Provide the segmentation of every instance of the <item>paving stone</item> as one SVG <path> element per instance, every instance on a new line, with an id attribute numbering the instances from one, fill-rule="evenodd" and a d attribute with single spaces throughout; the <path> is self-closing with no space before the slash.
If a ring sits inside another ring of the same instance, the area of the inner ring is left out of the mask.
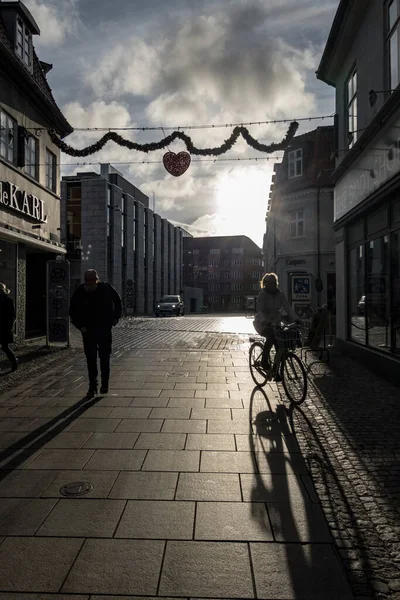
<path id="1" fill-rule="evenodd" d="M 206 390 L 206 383 L 192 383 L 186 382 L 184 383 L 176 383 L 174 389 L 177 390 Z"/>
<path id="2" fill-rule="evenodd" d="M 30 497 L 34 498 L 41 495 L 57 476 L 57 471 L 51 470 L 34 471 L 14 470 L 7 474 L 4 478 L 0 479 L 0 498 L 13 497 Z"/>
<path id="3" fill-rule="evenodd" d="M 250 422 L 228 420 L 214 420 L 210 419 L 212 420 L 208 420 L 207 429 L 207 433 L 218 434 L 245 434 L 249 435 L 253 431 L 252 426 Z"/>
<path id="4" fill-rule="evenodd" d="M 229 398 L 225 399 L 213 398 L 208 398 L 204 401 L 206 402 L 205 409 L 243 409 L 242 401 L 239 399 L 233 399 Z"/>
<path id="5" fill-rule="evenodd" d="M 207 451 L 201 453 L 201 459 L 200 472 L 214 472 L 237 473 L 253 473 L 257 472 L 257 465 L 254 454 L 250 452 L 236 452 L 232 454 L 231 452 L 217 452 Z"/>
<path id="6" fill-rule="evenodd" d="M 164 423 L 161 432 L 164 433 L 206 433 L 206 426 L 207 422 L 198 420 L 193 421 L 189 420 L 181 419 L 176 420 L 172 419 L 168 419 L 164 421 Z"/>
<path id="7" fill-rule="evenodd" d="M 69 483 L 79 481 L 87 481 L 93 485 L 93 489 L 85 495 L 85 499 L 92 498 L 107 498 L 110 491 L 117 478 L 119 471 L 91 471 L 87 470 L 83 471 L 77 471 L 65 470 L 58 475 L 42 494 L 42 497 L 57 497 L 66 498 L 61 494 L 60 490 L 63 486 Z M 75 500 L 75 497 L 71 497 L 67 500 Z"/>
<path id="8" fill-rule="evenodd" d="M 151 449 L 182 450 L 185 448 L 186 434 L 153 433 L 141 433 L 135 445 L 135 449 Z"/>
<path id="9" fill-rule="evenodd" d="M 237 450 L 240 451 L 251 451 L 263 453 L 266 455 L 276 452 L 281 453 L 288 453 L 288 451 L 283 436 L 279 435 L 271 436 L 245 435 L 235 434 Z"/>
<path id="10" fill-rule="evenodd" d="M 173 398 L 184 398 L 195 397 L 195 391 L 193 390 L 183 390 L 176 389 L 172 390 L 163 390 L 161 393 L 161 397 L 166 397 L 170 399 Z"/>
<path id="11" fill-rule="evenodd" d="M 16 537 L 9 537 L 4 540 L 0 547 L 0 588 L 4 591 L 13 591 L 26 592 L 38 590 L 45 592 L 58 592 L 66 576 L 82 545 L 83 541 L 79 539 L 67 539 Z"/>
<path id="12" fill-rule="evenodd" d="M 257 452 L 255 455 L 259 472 L 284 473 L 297 473 L 306 475 L 308 472 L 306 464 L 303 458 L 299 453 L 291 455 L 291 454 L 279 452 L 273 452 L 266 454 L 263 452 Z"/>
<path id="13" fill-rule="evenodd" d="M 112 407 L 108 406 L 101 406 L 97 405 L 89 408 L 78 418 L 107 418 L 111 413 L 113 409 Z"/>
<path id="14" fill-rule="evenodd" d="M 195 395 L 195 397 L 204 398 L 208 399 L 209 398 L 213 398 L 226 399 L 230 398 L 228 390 L 212 390 L 206 389 L 208 390 L 196 390 Z"/>
<path id="15" fill-rule="evenodd" d="M 156 594 L 165 542 L 154 540 L 87 540 L 84 545 L 61 591 L 72 592 L 84 592 L 108 594 Z"/>
<path id="16" fill-rule="evenodd" d="M 164 563 L 161 577 L 159 595 L 179 595 L 204 597 L 253 598 L 253 588 L 248 548 L 246 544 L 234 543 L 194 542 L 185 542 L 169 541 L 167 545 Z"/>
<path id="17" fill-rule="evenodd" d="M 139 396 L 131 399 L 129 406 L 132 407 L 145 407 L 154 408 L 158 407 L 162 408 L 168 405 L 168 398 L 144 398 Z"/>
<path id="18" fill-rule="evenodd" d="M 206 408 L 202 409 L 196 408 L 192 410 L 190 418 L 193 420 L 197 419 L 204 420 L 204 419 L 209 420 L 226 420 L 231 421 L 231 413 L 230 409 L 225 408 L 225 409 L 219 408 L 214 409 Z"/>
<path id="19" fill-rule="evenodd" d="M 143 384 L 143 389 L 163 390 L 167 390 L 174 389 L 175 387 L 175 383 L 173 382 L 161 382 L 163 383 L 158 382 L 150 381 L 152 382 L 147 382 Z"/>
<path id="20" fill-rule="evenodd" d="M 103 433 L 99 432 L 97 433 L 93 433 L 84 445 L 84 448 L 101 449 L 132 449 L 139 435 L 138 433 L 118 433 L 114 432 L 110 433 Z"/>
<path id="21" fill-rule="evenodd" d="M 56 500 L 33 499 L 27 498 L 3 498 L 0 503 L 0 535 L 8 536 L 17 535 L 33 535 L 56 504 Z"/>
<path id="22" fill-rule="evenodd" d="M 161 501 L 145 501 L 129 501 L 128 502 L 115 535 L 116 538 L 173 539 L 193 539 L 193 530 L 195 510 L 195 502 Z"/>
<path id="23" fill-rule="evenodd" d="M 150 414 L 152 409 L 149 407 L 134 407 L 128 406 L 130 407 L 115 407 L 110 414 L 110 418 L 131 419 L 147 419 Z"/>
<path id="24" fill-rule="evenodd" d="M 0 600 L 89 600 L 89 595 L 78 595 L 52 594 L 38 594 L 13 593 L 10 592 L 6 593 L 0 593 Z"/>
<path id="25" fill-rule="evenodd" d="M 121 419 L 114 419 L 110 418 L 104 419 L 98 419 L 92 418 L 90 419 L 84 418 L 76 420 L 73 425 L 70 427 L 69 431 L 92 432 L 112 432 L 116 430 L 117 426 L 121 423 Z"/>
<path id="26" fill-rule="evenodd" d="M 207 383 L 207 390 L 238 391 L 239 391 L 239 388 L 237 383 L 232 383 L 211 382 Z"/>
<path id="27" fill-rule="evenodd" d="M 303 502 L 310 502 L 309 496 L 300 476 L 278 474 L 262 473 L 257 475 L 241 474 L 240 477 L 244 502 L 289 502 L 293 500 Z"/>
<path id="28" fill-rule="evenodd" d="M 209 502 L 199 502 L 197 506 L 195 534 L 195 539 L 199 540 L 242 541 L 273 541 L 273 537 L 265 504 L 261 503 Z"/>
<path id="29" fill-rule="evenodd" d="M 168 407 L 164 408 L 156 408 L 152 409 L 149 419 L 167 419 L 172 420 L 185 419 L 189 419 L 192 409 L 188 407 L 179 407 L 173 408 Z"/>
<path id="30" fill-rule="evenodd" d="M 83 499 L 75 498 L 73 502 L 69 499 L 62 499 L 47 518 L 37 532 L 37 536 L 69 537 L 67 536 L 82 537 L 112 537 L 126 504 L 125 500 L 95 499 L 88 499 Z"/>
<path id="31" fill-rule="evenodd" d="M 73 469 L 79 469 L 83 468 L 93 454 L 94 450 L 74 449 L 45 449 L 32 461 L 25 468 L 30 470 L 39 469 L 64 469 L 68 468 Z"/>
<path id="32" fill-rule="evenodd" d="M 267 503 L 267 508 L 275 539 L 279 542 L 296 542 L 331 543 L 332 539 L 327 526 L 324 515 L 319 505 L 308 502 L 304 502 L 291 500 L 289 503 L 281 502 L 271 502 Z"/>
<path id="33" fill-rule="evenodd" d="M 142 450 L 129 450 L 119 449 L 115 450 L 105 449 L 96 450 L 92 457 L 85 466 L 85 469 L 92 470 L 140 470 L 146 455 L 146 451 Z"/>
<path id="34" fill-rule="evenodd" d="M 257 592 L 257 597 L 266 599 L 285 598 L 307 598 L 307 600 L 353 600 L 353 596 L 347 583 L 341 566 L 338 561 L 331 546 L 322 544 L 315 545 L 283 544 L 255 544 L 251 543 L 250 546 Z"/>
<path id="35" fill-rule="evenodd" d="M 172 398 L 168 400 L 168 408 L 179 408 L 183 407 L 190 408 L 204 408 L 205 404 L 205 399 L 193 398 Z"/>
<path id="36" fill-rule="evenodd" d="M 186 444 L 185 450 L 220 450 L 235 451 L 236 449 L 234 436 L 227 434 L 188 434 L 188 438 Z"/>
<path id="37" fill-rule="evenodd" d="M 241 494 L 238 474 L 205 473 L 180 473 L 176 497 L 177 500 L 215 501 L 241 501 Z"/>
<path id="38" fill-rule="evenodd" d="M 115 430 L 110 430 L 117 432 L 159 432 L 163 423 L 162 419 L 156 420 L 154 419 L 150 420 L 145 418 L 139 419 L 130 418 L 126 419 L 118 420 L 119 424 Z M 109 421 L 109 419 L 106 420 Z"/>
<path id="39" fill-rule="evenodd" d="M 142 468 L 143 471 L 160 471 L 195 472 L 199 471 L 200 452 L 196 451 L 153 450 L 149 450 Z"/>
<path id="40" fill-rule="evenodd" d="M 67 449 L 77 449 L 82 448 L 85 443 L 90 437 L 92 434 L 88 432 L 62 432 L 55 436 L 55 437 L 44 444 L 44 448 Z"/>
<path id="41" fill-rule="evenodd" d="M 112 489 L 109 495 L 110 498 L 121 499 L 126 499 L 173 500 L 175 496 L 175 492 L 178 479 L 178 473 L 158 472 L 121 472 Z"/>

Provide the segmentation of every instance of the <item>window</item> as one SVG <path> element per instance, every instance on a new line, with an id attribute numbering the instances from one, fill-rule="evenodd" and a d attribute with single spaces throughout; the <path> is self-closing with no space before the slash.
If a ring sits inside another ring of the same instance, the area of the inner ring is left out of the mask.
<path id="1" fill-rule="evenodd" d="M 221 278 L 224 280 L 229 280 L 230 278 L 230 272 L 225 271 L 221 273 Z"/>
<path id="2" fill-rule="evenodd" d="M 15 136 L 16 122 L 4 112 L 0 110 L 0 156 L 11 162 L 14 162 Z"/>
<path id="3" fill-rule="evenodd" d="M 36 138 L 31 135 L 27 135 L 25 138 L 25 172 L 33 178 L 38 179 L 38 142 Z"/>
<path id="4" fill-rule="evenodd" d="M 56 156 L 46 148 L 46 187 L 56 193 Z"/>
<path id="5" fill-rule="evenodd" d="M 208 279 L 212 280 L 213 279 L 219 279 L 219 272 L 208 272 Z"/>
<path id="6" fill-rule="evenodd" d="M 225 292 L 230 291 L 230 284 L 228 283 L 221 283 L 220 286 L 221 291 Z"/>
<path id="7" fill-rule="evenodd" d="M 391 346 L 390 341 L 390 322 L 389 299 L 389 236 L 384 236 L 367 243 L 367 280 L 366 298 L 367 310 L 366 310 L 368 334 L 368 345 L 377 349 L 389 351 Z"/>
<path id="8" fill-rule="evenodd" d="M 304 237 L 304 212 L 303 210 L 297 211 L 290 213 L 290 238 Z"/>
<path id="9" fill-rule="evenodd" d="M 348 277 L 349 300 L 350 326 L 350 339 L 361 344 L 366 344 L 366 327 L 365 312 L 366 298 L 364 294 L 364 245 L 360 245 L 350 251 L 350 255 Z"/>
<path id="10" fill-rule="evenodd" d="M 212 291 L 219 291 L 219 284 L 217 283 L 210 283 L 209 286 L 209 290 Z"/>
<path id="11" fill-rule="evenodd" d="M 350 149 L 353 146 L 357 139 L 357 71 L 354 69 L 348 79 L 346 85 L 346 119 L 347 123 L 348 145 Z"/>
<path id="12" fill-rule="evenodd" d="M 238 283 L 235 283 L 231 284 L 231 290 L 234 291 L 241 291 L 242 289 L 242 284 Z"/>
<path id="13" fill-rule="evenodd" d="M 298 177 L 303 175 L 303 151 L 301 148 L 296 150 L 290 151 L 288 155 L 288 177 L 293 178 Z"/>
<path id="14" fill-rule="evenodd" d="M 399 19 L 400 15 L 399 6 L 399 0 L 392 0 L 388 6 L 388 31 L 387 42 L 389 61 L 389 89 L 396 89 L 400 82 L 399 75 L 399 31 L 400 23 Z"/>
<path id="15" fill-rule="evenodd" d="M 232 261 L 232 266 L 242 266 L 242 259 L 235 259 L 233 260 Z"/>
<path id="16" fill-rule="evenodd" d="M 209 253 L 215 255 L 219 255 L 220 253 L 220 249 L 211 249 L 210 248 Z"/>
<path id="17" fill-rule="evenodd" d="M 259 284 L 255 284 L 253 283 L 251 287 L 252 291 L 260 291 L 260 286 Z"/>
<path id="18" fill-rule="evenodd" d="M 243 248 L 233 248 L 232 251 L 233 254 L 243 254 L 244 250 Z"/>
<path id="19" fill-rule="evenodd" d="M 234 279 L 242 279 L 242 275 L 243 276 L 241 271 L 232 271 L 231 274 L 231 278 Z"/>
<path id="20" fill-rule="evenodd" d="M 252 266 L 262 266 L 263 264 L 263 259 L 259 258 L 252 258 L 251 260 L 250 258 L 249 264 Z"/>
<path id="21" fill-rule="evenodd" d="M 194 249 L 192 253 L 194 255 L 199 255 L 199 249 Z"/>
<path id="22" fill-rule="evenodd" d="M 209 260 L 208 265 L 210 267 L 218 267 L 219 265 L 219 260 Z"/>
<path id="23" fill-rule="evenodd" d="M 242 300 L 242 297 L 240 296 L 232 296 L 231 299 L 232 303 L 235 304 L 240 304 Z"/>
<path id="24" fill-rule="evenodd" d="M 230 260 L 223 260 L 222 265 L 225 267 L 229 267 L 230 265 Z"/>
<path id="25" fill-rule="evenodd" d="M 261 273 L 257 271 L 252 271 L 251 274 L 251 278 L 256 279 L 261 279 Z"/>
<path id="26" fill-rule="evenodd" d="M 16 40 L 16 53 L 19 58 L 30 68 L 32 64 L 32 37 L 30 32 L 21 19 L 17 19 Z"/>

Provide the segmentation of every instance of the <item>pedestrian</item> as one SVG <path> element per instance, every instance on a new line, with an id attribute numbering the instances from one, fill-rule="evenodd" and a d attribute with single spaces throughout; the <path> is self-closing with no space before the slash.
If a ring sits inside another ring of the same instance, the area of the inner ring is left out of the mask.
<path id="1" fill-rule="evenodd" d="M 10 291 L 4 283 L 0 283 L 0 341 L 2 349 L 11 363 L 11 370 L 14 371 L 18 368 L 18 360 L 13 352 L 9 347 L 9 343 L 13 343 L 13 329 L 16 317 L 14 301 L 9 295 Z"/>
<path id="2" fill-rule="evenodd" d="M 272 366 L 269 357 L 270 351 L 273 345 L 277 351 L 277 346 L 273 330 L 273 325 L 279 325 L 281 320 L 281 315 L 282 309 L 286 312 L 293 321 L 299 321 L 299 318 L 290 305 L 285 295 L 279 288 L 278 276 L 274 273 L 266 273 L 260 282 L 261 290 L 258 295 L 256 305 L 256 315 L 253 324 L 257 332 L 261 335 L 266 338 L 262 356 L 261 365 L 265 370 L 269 370 Z M 279 373 L 275 379 L 280 381 Z"/>
<path id="3" fill-rule="evenodd" d="M 116 325 L 121 317 L 122 309 L 121 299 L 118 293 L 112 285 L 100 281 L 96 270 L 90 269 L 84 273 L 84 283 L 77 288 L 72 297 L 69 312 L 72 324 L 81 331 L 87 363 L 89 380 L 88 398 L 93 398 L 98 392 L 98 379 L 97 356 L 99 354 L 101 377 L 101 385 L 100 394 L 108 393 L 110 369 L 110 358 L 112 347 L 112 327 Z"/>

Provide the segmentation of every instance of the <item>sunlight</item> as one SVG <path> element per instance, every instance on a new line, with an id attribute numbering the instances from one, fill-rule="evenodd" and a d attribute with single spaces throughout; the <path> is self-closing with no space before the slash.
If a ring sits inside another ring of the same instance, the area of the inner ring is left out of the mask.
<path id="1" fill-rule="evenodd" d="M 265 216 L 273 166 L 272 162 L 262 167 L 258 166 L 247 166 L 240 169 L 237 167 L 219 177 L 216 190 L 216 209 L 221 219 L 221 225 L 225 231 L 221 231 L 218 235 L 247 235 L 262 248 L 263 236 L 265 232 Z"/>

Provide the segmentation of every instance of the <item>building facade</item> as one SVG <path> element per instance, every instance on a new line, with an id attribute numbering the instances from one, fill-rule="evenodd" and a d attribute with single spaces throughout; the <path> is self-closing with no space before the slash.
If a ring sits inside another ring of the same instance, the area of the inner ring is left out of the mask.
<path id="1" fill-rule="evenodd" d="M 199 288 L 203 289 L 204 305 L 209 312 L 220 311 L 244 311 L 246 298 L 257 296 L 260 289 L 260 280 L 264 272 L 262 250 L 249 237 L 243 236 L 227 236 L 188 238 L 184 238 L 184 282 L 186 286 Z"/>
<path id="2" fill-rule="evenodd" d="M 153 314 L 155 305 L 163 294 L 179 294 L 183 288 L 182 277 L 183 231 L 150 210 L 148 197 L 123 177 L 121 173 L 108 164 L 101 164 L 100 173 L 84 172 L 62 178 L 61 227 L 67 246 L 67 257 L 71 264 L 71 288 L 72 292 L 82 281 L 84 271 L 92 267 L 98 271 L 100 279 L 111 283 L 121 295 L 125 314 Z"/>
<path id="3" fill-rule="evenodd" d="M 295 137 L 289 149 L 285 151 L 282 162 L 275 164 L 266 216 L 266 233 L 264 239 L 264 258 L 267 271 L 276 272 L 279 278 L 280 286 L 299 314 L 310 306 L 314 309 L 327 303 L 334 304 L 336 286 L 335 281 L 335 243 L 333 227 L 333 185 L 329 179 L 335 163 L 331 156 L 335 149 L 335 127 L 321 127 L 299 136 Z"/>
<path id="4" fill-rule="evenodd" d="M 62 138 L 71 133 L 72 128 L 58 108 L 46 79 L 46 75 L 53 66 L 39 60 L 34 49 L 33 37 L 41 33 L 32 15 L 22 2 L 0 2 L 0 267 L 0 280 L 7 285 L 16 304 L 17 315 L 16 332 L 18 341 L 46 334 L 46 262 L 66 252 L 60 240 L 60 220 L 59 151 L 50 140 L 48 129 L 54 129 Z"/>
<path id="5" fill-rule="evenodd" d="M 335 88 L 338 137 L 336 168 L 331 178 L 335 184 L 334 199 L 334 225 L 336 241 L 337 301 L 337 329 L 338 345 L 383 375 L 400 383 L 400 112 L 398 84 L 400 80 L 400 1 L 365 0 L 361 3 L 354 0 L 342 0 L 339 5 L 317 73 L 318 78 Z"/>

